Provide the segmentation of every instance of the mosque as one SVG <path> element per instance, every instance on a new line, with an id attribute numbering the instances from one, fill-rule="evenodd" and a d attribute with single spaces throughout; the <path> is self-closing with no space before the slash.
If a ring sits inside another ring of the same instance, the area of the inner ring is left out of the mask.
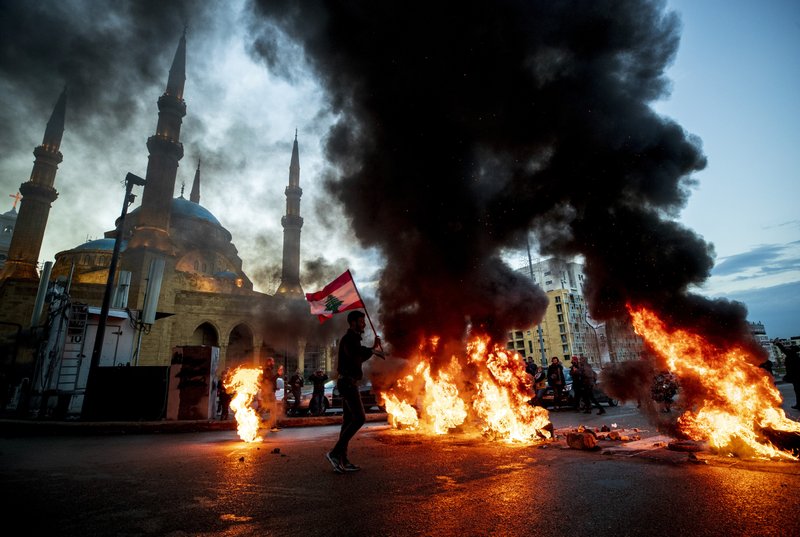
<path id="1" fill-rule="evenodd" d="M 85 376 L 89 359 L 99 360 L 99 365 L 166 366 L 174 361 L 177 347 L 204 347 L 217 348 L 219 369 L 245 364 L 262 365 L 267 358 L 275 358 L 290 371 L 331 370 L 331 346 L 293 328 L 301 314 L 310 317 L 300 282 L 300 237 L 303 219 L 300 215 L 300 171 L 297 133 L 293 143 L 286 194 L 286 213 L 281 220 L 284 232 L 281 282 L 274 296 L 256 291 L 245 272 L 230 233 L 201 203 L 201 165 L 197 165 L 189 197 L 174 197 L 177 170 L 184 151 L 179 135 L 186 110 L 184 99 L 186 36 L 184 32 L 175 53 L 164 94 L 159 97 L 156 133 L 147 139 L 148 163 L 145 180 L 129 174 L 142 186 L 141 204 L 128 213 L 126 208 L 104 237 L 61 252 L 40 271 L 37 263 L 50 207 L 59 195 L 54 188 L 57 169 L 63 157 L 60 151 L 66 112 L 66 89 L 62 92 L 47 125 L 42 144 L 34 149 L 35 160 L 30 180 L 19 186 L 22 197 L 18 212 L 4 215 L 13 232 L 0 278 L 0 323 L 7 337 L 0 344 L 2 364 L 11 388 L 26 377 L 35 386 L 43 351 L 31 342 L 19 345 L 20 333 L 36 340 L 37 326 L 46 326 L 56 304 L 65 314 L 64 334 L 73 333 L 82 326 L 81 344 L 70 352 Z M 113 289 L 100 357 L 92 355 L 91 330 L 103 326 L 102 305 L 108 299 L 111 280 Z M 8 334 L 17 336 L 12 354 Z M 48 352 L 67 352 L 56 343 Z M 62 370 L 69 357 L 60 355 Z M 80 383 L 76 376 L 73 388 Z"/>

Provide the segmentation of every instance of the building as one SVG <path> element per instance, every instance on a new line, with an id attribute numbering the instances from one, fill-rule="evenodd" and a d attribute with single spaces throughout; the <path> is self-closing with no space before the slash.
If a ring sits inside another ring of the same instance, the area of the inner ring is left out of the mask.
<path id="1" fill-rule="evenodd" d="M 21 196 L 17 193 L 16 195 L 12 195 L 15 199 L 12 209 L 0 215 L 0 272 L 4 267 L 8 254 L 18 214 L 16 210 L 16 206 Z"/>
<path id="2" fill-rule="evenodd" d="M 585 356 L 597 369 L 604 364 L 638 358 L 644 347 L 643 340 L 635 334 L 629 324 L 621 320 L 596 321 L 590 317 L 584 297 L 584 287 L 585 277 L 581 263 L 553 258 L 530 264 L 516 270 L 527 275 L 546 292 L 549 300 L 546 312 L 538 325 L 512 330 L 508 335 L 507 348 L 546 366 L 552 356 L 558 356 L 564 364 L 570 364 L 572 356 Z"/>
<path id="3" fill-rule="evenodd" d="M 54 187 L 57 167 L 63 158 L 60 149 L 67 95 L 63 91 L 48 123 L 42 145 L 33 150 L 36 157 L 31 179 L 19 188 L 23 195 L 6 267 L 0 277 L 0 325 L 6 325 L 2 362 L 13 389 L 26 383 L 34 391 L 57 390 L 62 406 L 79 411 L 90 372 L 106 366 L 169 367 L 182 347 L 203 346 L 218 348 L 219 369 L 243 364 L 260 365 L 270 356 L 285 365 L 287 371 L 331 370 L 331 344 L 315 340 L 312 331 L 303 331 L 302 320 L 317 323 L 309 314 L 300 282 L 301 187 L 297 132 L 293 143 L 286 196 L 282 281 L 275 296 L 255 291 L 243 267 L 231 234 L 212 213 L 201 205 L 201 166 L 198 162 L 189 199 L 174 195 L 178 165 L 184 154 L 179 132 L 188 108 L 184 99 L 186 34 L 181 37 L 171 65 L 165 91 L 157 100 L 159 113 L 156 131 L 147 141 L 147 172 L 144 180 L 129 173 L 123 213 L 103 237 L 57 253 L 48 280 L 40 284 L 37 263 L 50 205 L 59 196 Z M 11 349 L 10 337 L 27 330 L 38 343 Z M 141 205 L 127 213 L 132 187 L 143 186 Z M 50 307 L 40 317 L 35 310 L 45 296 Z M 131 341 L 128 330 L 120 329 L 120 320 L 134 328 L 136 335 Z M 69 390 L 61 388 L 65 375 L 76 380 Z M 65 326 L 83 330 L 67 336 Z M 71 316 L 82 316 L 83 322 L 70 324 Z M 124 332 L 124 353 L 118 344 Z"/>

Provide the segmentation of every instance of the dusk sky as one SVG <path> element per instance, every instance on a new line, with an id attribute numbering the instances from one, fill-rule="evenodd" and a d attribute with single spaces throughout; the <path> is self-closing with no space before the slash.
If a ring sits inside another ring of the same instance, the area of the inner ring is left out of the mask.
<path id="1" fill-rule="evenodd" d="M 303 289 L 313 291 L 349 267 L 367 295 L 388 258 L 372 239 L 359 246 L 346 216 L 321 183 L 333 173 L 324 153 L 333 125 L 342 118 L 301 45 L 255 12 L 247 0 L 224 2 L 101 2 L 89 0 L 30 2 L 14 0 L 0 4 L 0 182 L 3 198 L 0 211 L 10 210 L 20 183 L 30 177 L 34 147 L 40 144 L 46 123 L 64 84 L 68 93 L 66 127 L 61 148 L 64 157 L 54 183 L 59 195 L 52 207 L 40 259 L 52 262 L 56 253 L 103 236 L 120 213 L 126 173 L 145 175 L 147 160 L 146 140 L 155 130 L 158 97 L 163 93 L 169 67 L 185 23 L 187 27 L 186 115 L 180 136 L 186 153 L 179 167 L 175 196 L 185 182 L 187 199 L 197 163 L 201 159 L 201 202 L 231 233 L 246 271 L 259 291 L 273 293 L 279 282 L 283 233 L 281 228 L 292 143 L 296 128 L 300 152 L 303 227 L 301 245 Z M 669 0 L 663 9 L 675 11 L 680 21 L 678 52 L 665 71 L 670 91 L 649 103 L 656 112 L 681 126 L 690 140 L 698 140 L 707 165 L 693 174 L 686 206 L 670 216 L 713 245 L 715 263 L 710 278 L 699 288 L 702 295 L 743 301 L 749 309 L 748 320 L 765 322 L 769 337 L 800 335 L 800 218 L 796 215 L 800 193 L 800 35 L 800 4 L 792 0 Z M 523 250 L 516 251 L 502 247 L 504 258 L 514 269 L 528 261 Z M 426 126 L 435 132 L 436 117 Z"/>

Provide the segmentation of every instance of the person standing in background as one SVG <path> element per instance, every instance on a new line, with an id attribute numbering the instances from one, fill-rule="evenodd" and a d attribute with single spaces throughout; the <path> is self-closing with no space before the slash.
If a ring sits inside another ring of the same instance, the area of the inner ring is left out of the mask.
<path id="1" fill-rule="evenodd" d="M 547 372 L 548 382 L 553 389 L 553 405 L 555 409 L 559 408 L 561 404 L 565 382 L 565 378 L 563 368 L 558 357 L 554 356 L 551 359 L 551 363 L 548 367 Z"/>
<path id="2" fill-rule="evenodd" d="M 313 389 L 310 409 L 313 415 L 317 416 L 321 415 L 325 412 L 324 395 L 325 383 L 329 378 L 322 369 L 319 369 L 309 377 L 309 381 L 313 384 Z"/>
<path id="3" fill-rule="evenodd" d="M 304 384 L 304 380 L 298 368 L 289 380 L 289 387 L 292 393 L 294 401 L 291 410 L 293 415 L 298 415 L 302 396 L 302 388 Z"/>

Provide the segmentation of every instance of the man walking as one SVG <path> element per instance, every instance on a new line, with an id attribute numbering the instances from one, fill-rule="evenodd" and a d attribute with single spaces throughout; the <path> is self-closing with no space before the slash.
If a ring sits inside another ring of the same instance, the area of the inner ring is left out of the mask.
<path id="1" fill-rule="evenodd" d="M 359 471 L 360 467 L 350 462 L 347 453 L 349 442 L 366 421 L 364 407 L 360 397 L 358 385 L 363 376 L 362 365 L 374 355 L 383 357 L 383 352 L 375 349 L 380 349 L 380 339 L 376 334 L 373 347 L 366 347 L 361 344 L 361 339 L 366 325 L 364 313 L 355 309 L 348 314 L 347 319 L 349 327 L 346 333 L 340 340 L 338 352 L 337 371 L 338 375 L 337 388 L 342 399 L 343 411 L 343 420 L 338 441 L 334 447 L 326 456 L 336 473 L 341 473 Z"/>
<path id="2" fill-rule="evenodd" d="M 597 379 L 596 374 L 588 361 L 585 357 L 581 357 L 579 361 L 580 364 L 582 385 L 581 390 L 581 396 L 584 403 L 584 413 L 591 414 L 593 405 L 599 409 L 597 414 L 601 415 L 606 413 L 605 409 L 599 403 L 594 395 L 594 389 Z"/>

